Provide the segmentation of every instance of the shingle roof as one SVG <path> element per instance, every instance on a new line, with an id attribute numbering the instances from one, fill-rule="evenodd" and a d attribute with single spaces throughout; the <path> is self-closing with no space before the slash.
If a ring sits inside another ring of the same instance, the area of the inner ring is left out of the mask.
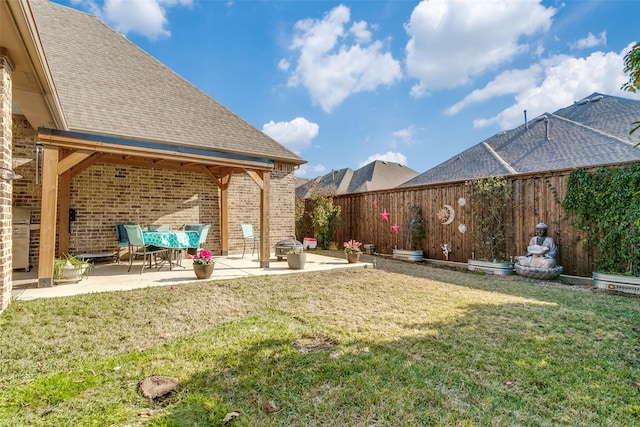
<path id="1" fill-rule="evenodd" d="M 355 171 L 349 168 L 334 171 L 321 177 L 315 178 L 296 187 L 296 197 L 301 198 L 306 198 L 310 196 L 313 191 L 326 192 L 341 194 L 380 190 L 393 188 L 409 179 L 418 175 L 416 171 L 398 163 L 376 160 Z"/>
<path id="2" fill-rule="evenodd" d="M 636 136 L 630 136 L 631 123 L 640 118 L 640 102 L 628 99 L 594 93 L 568 107 L 560 109 L 553 113 L 546 113 L 514 129 L 497 134 L 410 180 L 402 184 L 401 187 L 459 180 L 498 175 L 544 171 L 640 160 L 640 149 L 632 147 L 639 141 Z"/>
<path id="3" fill-rule="evenodd" d="M 171 145 L 205 149 L 271 159 L 301 165 L 304 160 L 245 121 L 93 16 L 44 0 L 31 0 L 31 6 L 67 124 L 70 131 L 165 143 Z"/>

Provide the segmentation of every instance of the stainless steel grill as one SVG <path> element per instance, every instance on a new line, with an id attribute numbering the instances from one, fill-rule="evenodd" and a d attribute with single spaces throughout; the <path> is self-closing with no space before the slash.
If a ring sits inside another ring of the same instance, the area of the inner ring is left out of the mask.
<path id="1" fill-rule="evenodd" d="M 279 261 L 286 257 L 288 251 L 292 249 L 296 249 L 301 250 L 303 249 L 303 245 L 300 241 L 293 239 L 287 239 L 281 241 L 276 244 L 275 249 L 275 253 L 278 261 Z"/>
<path id="2" fill-rule="evenodd" d="M 14 207 L 12 210 L 12 248 L 13 269 L 25 269 L 25 271 L 30 271 L 32 267 L 30 263 L 29 251 L 30 243 L 30 226 L 31 210 L 28 208 Z"/>

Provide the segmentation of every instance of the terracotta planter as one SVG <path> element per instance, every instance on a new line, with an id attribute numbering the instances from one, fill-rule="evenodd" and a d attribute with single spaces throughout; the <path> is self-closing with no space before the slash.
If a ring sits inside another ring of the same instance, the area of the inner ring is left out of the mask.
<path id="1" fill-rule="evenodd" d="M 629 293 L 640 294 L 640 277 L 600 273 L 596 272 L 593 272 L 593 288 L 612 290 Z"/>
<path id="2" fill-rule="evenodd" d="M 214 264 L 193 264 L 193 268 L 196 275 L 198 279 L 205 279 L 210 278 L 214 270 Z"/>
<path id="3" fill-rule="evenodd" d="M 348 263 L 354 263 L 358 262 L 361 254 L 361 252 L 354 252 L 352 253 L 346 253 L 346 258 L 347 256 Z"/>
<path id="4" fill-rule="evenodd" d="M 306 261 L 306 253 L 303 253 L 299 254 L 287 254 L 287 259 L 288 267 L 291 269 L 303 269 Z"/>
<path id="5" fill-rule="evenodd" d="M 468 270 L 476 272 L 480 271 L 496 275 L 514 275 L 514 267 L 512 262 L 500 261 L 496 262 L 485 260 L 468 259 Z"/>

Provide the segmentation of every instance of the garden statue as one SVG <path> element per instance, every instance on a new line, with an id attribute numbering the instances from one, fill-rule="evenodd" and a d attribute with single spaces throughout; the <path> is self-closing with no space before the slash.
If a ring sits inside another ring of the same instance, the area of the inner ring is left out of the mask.
<path id="1" fill-rule="evenodd" d="M 527 248 L 527 255 L 516 257 L 514 268 L 517 274 L 527 277 L 542 279 L 549 279 L 557 277 L 562 271 L 562 267 L 557 265 L 556 257 L 558 251 L 558 247 L 554 239 L 547 235 L 548 227 L 543 223 L 539 223 L 536 227 L 536 236 L 532 237 Z"/>

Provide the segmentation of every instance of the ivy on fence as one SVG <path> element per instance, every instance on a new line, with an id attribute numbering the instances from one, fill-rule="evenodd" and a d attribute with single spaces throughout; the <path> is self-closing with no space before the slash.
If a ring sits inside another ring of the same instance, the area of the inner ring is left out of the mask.
<path id="1" fill-rule="evenodd" d="M 587 172 L 583 169 L 576 169 L 570 173 L 564 207 L 575 215 L 574 226 L 584 234 L 584 241 L 588 248 L 598 247 L 601 256 L 594 261 L 595 270 L 603 273 L 640 275 L 640 199 L 639 195 L 640 183 L 640 165 L 635 165 L 618 168 L 600 168 L 592 172 Z"/>

